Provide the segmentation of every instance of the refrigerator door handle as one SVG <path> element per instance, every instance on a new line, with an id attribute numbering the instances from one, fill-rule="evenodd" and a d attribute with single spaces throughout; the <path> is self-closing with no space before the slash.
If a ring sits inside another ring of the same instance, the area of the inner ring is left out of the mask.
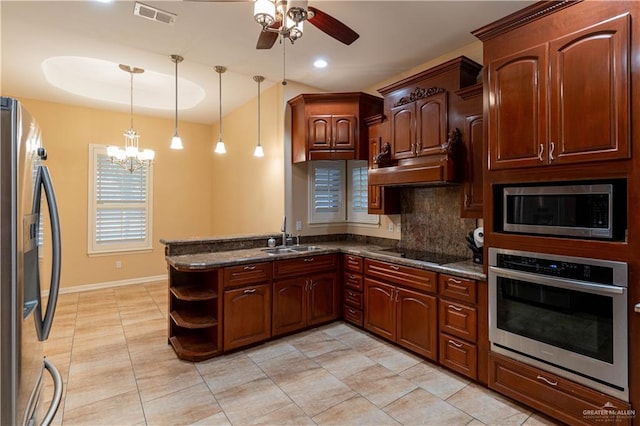
<path id="1" fill-rule="evenodd" d="M 51 375 L 53 379 L 54 385 L 54 395 L 52 399 L 51 403 L 42 421 L 42 426 L 46 426 L 50 425 L 53 420 L 58 409 L 62 398 L 63 388 L 63 383 L 61 375 L 56 367 L 49 360 L 45 358 L 44 363 L 45 368 Z"/>
<path id="2" fill-rule="evenodd" d="M 34 201 L 34 213 L 40 214 L 40 200 L 41 188 L 43 188 L 49 208 L 49 214 L 51 225 L 52 249 L 52 267 L 48 301 L 46 311 L 43 319 L 42 312 L 42 304 L 39 299 L 39 309 L 36 310 L 36 320 L 38 324 L 37 329 L 39 340 L 43 341 L 48 338 L 52 325 L 57 302 L 60 282 L 61 262 L 61 242 L 60 225 L 56 200 L 51 179 L 47 167 L 41 166 L 38 170 L 36 180 L 36 187 Z M 37 295 L 40 299 L 41 294 Z"/>

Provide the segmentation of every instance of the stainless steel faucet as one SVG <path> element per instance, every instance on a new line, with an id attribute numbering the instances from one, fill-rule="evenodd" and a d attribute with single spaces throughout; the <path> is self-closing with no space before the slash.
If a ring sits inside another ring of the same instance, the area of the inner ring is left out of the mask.
<path id="1" fill-rule="evenodd" d="M 283 217 L 281 229 L 282 235 L 282 246 L 285 246 L 286 248 L 286 241 L 287 237 L 286 230 L 286 215 L 283 216 Z"/>

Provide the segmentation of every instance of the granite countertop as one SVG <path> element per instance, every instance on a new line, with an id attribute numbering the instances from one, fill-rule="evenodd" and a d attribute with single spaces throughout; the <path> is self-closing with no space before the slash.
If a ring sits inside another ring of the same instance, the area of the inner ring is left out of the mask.
<path id="1" fill-rule="evenodd" d="M 262 248 L 256 248 L 209 252 L 170 256 L 166 257 L 167 262 L 178 270 L 198 270 L 276 260 L 320 255 L 334 253 L 346 253 L 407 266 L 479 280 L 486 280 L 482 265 L 474 263 L 470 260 L 440 265 L 433 263 L 398 257 L 375 252 L 383 247 L 379 246 L 348 242 L 318 243 L 314 245 L 316 249 L 310 252 L 301 252 L 285 253 L 274 255 L 268 253 Z"/>

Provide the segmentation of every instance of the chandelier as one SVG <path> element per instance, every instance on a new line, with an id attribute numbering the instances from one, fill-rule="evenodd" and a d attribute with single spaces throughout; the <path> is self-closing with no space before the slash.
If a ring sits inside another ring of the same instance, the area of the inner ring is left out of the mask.
<path id="1" fill-rule="evenodd" d="M 303 22 L 313 17 L 313 12 L 306 9 L 306 1 L 288 0 L 256 0 L 254 4 L 254 18 L 262 27 L 262 32 L 272 32 L 277 33 L 283 38 L 289 39 L 292 43 L 302 37 L 303 33 Z"/>
<path id="2" fill-rule="evenodd" d="M 133 173 L 141 168 L 150 166 L 155 156 L 155 152 L 149 149 L 139 150 L 139 140 L 140 136 L 133 126 L 133 78 L 134 74 L 140 74 L 144 72 L 144 69 L 121 64 L 118 66 L 124 71 L 130 73 L 130 128 L 124 132 L 124 147 L 112 146 L 107 146 L 107 153 L 113 163 L 118 165 L 132 173 Z"/>

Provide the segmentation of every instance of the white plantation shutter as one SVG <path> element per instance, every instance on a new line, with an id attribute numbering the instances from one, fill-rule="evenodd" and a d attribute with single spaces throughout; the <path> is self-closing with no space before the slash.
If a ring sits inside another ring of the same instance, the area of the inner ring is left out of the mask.
<path id="1" fill-rule="evenodd" d="M 113 163 L 106 154 L 106 149 L 101 146 L 92 145 L 90 159 L 91 163 L 90 177 L 91 181 L 90 188 L 92 194 L 90 201 L 92 205 L 90 209 L 90 231 L 89 252 L 100 252 L 151 249 L 150 225 L 151 169 L 144 167 L 139 169 L 132 173 Z"/>
<path id="2" fill-rule="evenodd" d="M 366 161 L 348 161 L 348 172 L 350 177 L 349 196 L 349 202 L 348 219 L 350 222 L 373 223 L 379 223 L 379 215 L 372 215 L 368 214 L 368 165 Z"/>
<path id="3" fill-rule="evenodd" d="M 310 164 L 310 210 L 311 222 L 324 222 L 343 221 L 345 218 L 344 209 L 345 189 L 345 170 L 343 162 L 327 161 L 312 161 Z"/>

